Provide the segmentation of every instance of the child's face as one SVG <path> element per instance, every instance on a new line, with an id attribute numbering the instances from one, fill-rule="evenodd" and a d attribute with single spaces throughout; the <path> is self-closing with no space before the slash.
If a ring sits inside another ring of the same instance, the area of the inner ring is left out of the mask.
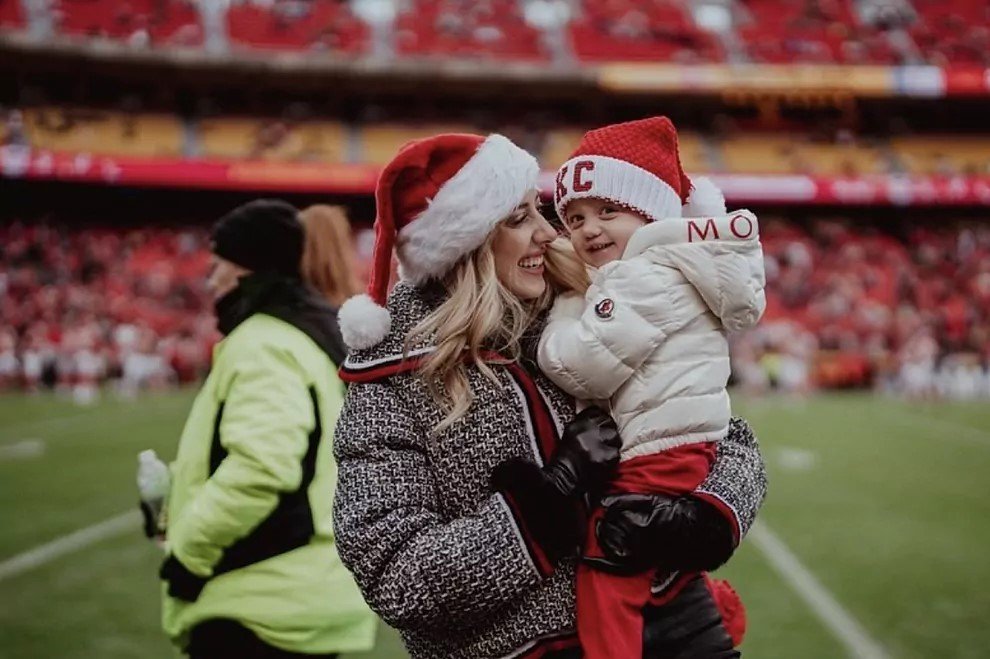
<path id="1" fill-rule="evenodd" d="M 570 202 L 567 206 L 564 221 L 572 244 L 578 256 L 587 264 L 597 268 L 621 257 L 632 234 L 639 228 L 648 223 L 647 219 L 638 213 L 628 210 L 610 201 L 592 198 L 581 198 Z"/>

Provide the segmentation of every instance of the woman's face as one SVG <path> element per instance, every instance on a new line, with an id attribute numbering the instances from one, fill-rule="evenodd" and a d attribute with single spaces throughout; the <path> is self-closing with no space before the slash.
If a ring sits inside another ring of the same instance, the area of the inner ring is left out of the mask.
<path id="1" fill-rule="evenodd" d="M 207 282 L 207 286 L 213 297 L 214 301 L 218 300 L 236 287 L 240 278 L 251 271 L 213 254 L 211 262 L 211 268 Z"/>
<path id="2" fill-rule="evenodd" d="M 535 189 L 520 204 L 495 230 L 492 247 L 498 279 L 509 291 L 521 300 L 534 300 L 544 293 L 547 285 L 544 275 L 544 255 L 548 246 L 557 237 L 557 232 L 538 211 L 539 194 Z"/>

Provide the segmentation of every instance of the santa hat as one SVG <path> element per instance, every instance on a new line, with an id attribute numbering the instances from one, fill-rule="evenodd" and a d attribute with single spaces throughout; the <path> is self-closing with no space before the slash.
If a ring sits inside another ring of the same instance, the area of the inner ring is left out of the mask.
<path id="1" fill-rule="evenodd" d="M 726 213 L 724 197 L 709 179 L 701 177 L 691 180 L 684 173 L 680 162 L 676 129 L 667 117 L 655 117 L 608 126 L 585 133 L 578 147 L 558 171 L 554 195 L 555 205 L 559 216 L 564 220 L 567 204 L 576 199 L 587 198 L 607 199 L 641 214 L 653 221 L 671 217 L 691 217 L 722 214 Z"/>
<path id="2" fill-rule="evenodd" d="M 482 245 L 492 230 L 518 206 L 528 192 L 536 188 L 539 168 L 532 156 L 501 135 L 444 134 L 407 143 L 381 173 L 376 188 L 375 246 L 367 293 L 351 298 L 340 309 L 338 318 L 344 342 L 353 350 L 369 348 L 380 342 L 390 331 L 390 316 L 385 308 L 393 251 L 397 253 L 402 278 L 416 285 L 442 277 L 460 260 Z"/>

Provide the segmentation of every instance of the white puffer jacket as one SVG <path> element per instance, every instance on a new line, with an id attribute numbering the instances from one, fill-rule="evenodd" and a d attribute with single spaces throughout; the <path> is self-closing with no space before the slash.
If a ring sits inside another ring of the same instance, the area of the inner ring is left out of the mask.
<path id="1" fill-rule="evenodd" d="M 715 218 L 671 218 L 645 225 L 633 234 L 621 259 L 603 266 L 594 275 L 584 299 L 575 294 L 558 296 L 539 346 L 539 366 L 555 383 L 579 399 L 609 401 L 623 440 L 622 460 L 652 454 L 685 444 L 721 440 L 728 431 L 731 408 L 726 386 L 730 372 L 729 353 L 725 332 L 755 326 L 765 310 L 765 274 L 757 218 L 746 210 Z"/>

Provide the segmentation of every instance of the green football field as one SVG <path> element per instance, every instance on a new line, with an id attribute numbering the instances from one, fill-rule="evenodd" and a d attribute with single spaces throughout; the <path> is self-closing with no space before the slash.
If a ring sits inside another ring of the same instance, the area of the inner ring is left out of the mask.
<path id="1" fill-rule="evenodd" d="M 894 657 L 957 658 L 990 656 L 990 406 L 984 404 L 912 404 L 859 395 L 829 395 L 808 400 L 735 398 L 735 407 L 757 429 L 770 471 L 770 494 L 757 528 L 721 575 L 730 578 L 748 606 L 749 632 L 744 648 L 745 657 L 818 659 Z M 49 397 L 0 396 L 0 658 L 167 658 L 176 656 L 158 631 L 158 552 L 143 539 L 134 517 L 124 516 L 135 504 L 134 472 L 138 450 L 151 447 L 170 459 L 192 394 L 183 391 L 126 402 L 110 399 L 86 409 Z M 404 657 L 396 635 L 382 628 L 377 649 L 365 658 Z"/>

